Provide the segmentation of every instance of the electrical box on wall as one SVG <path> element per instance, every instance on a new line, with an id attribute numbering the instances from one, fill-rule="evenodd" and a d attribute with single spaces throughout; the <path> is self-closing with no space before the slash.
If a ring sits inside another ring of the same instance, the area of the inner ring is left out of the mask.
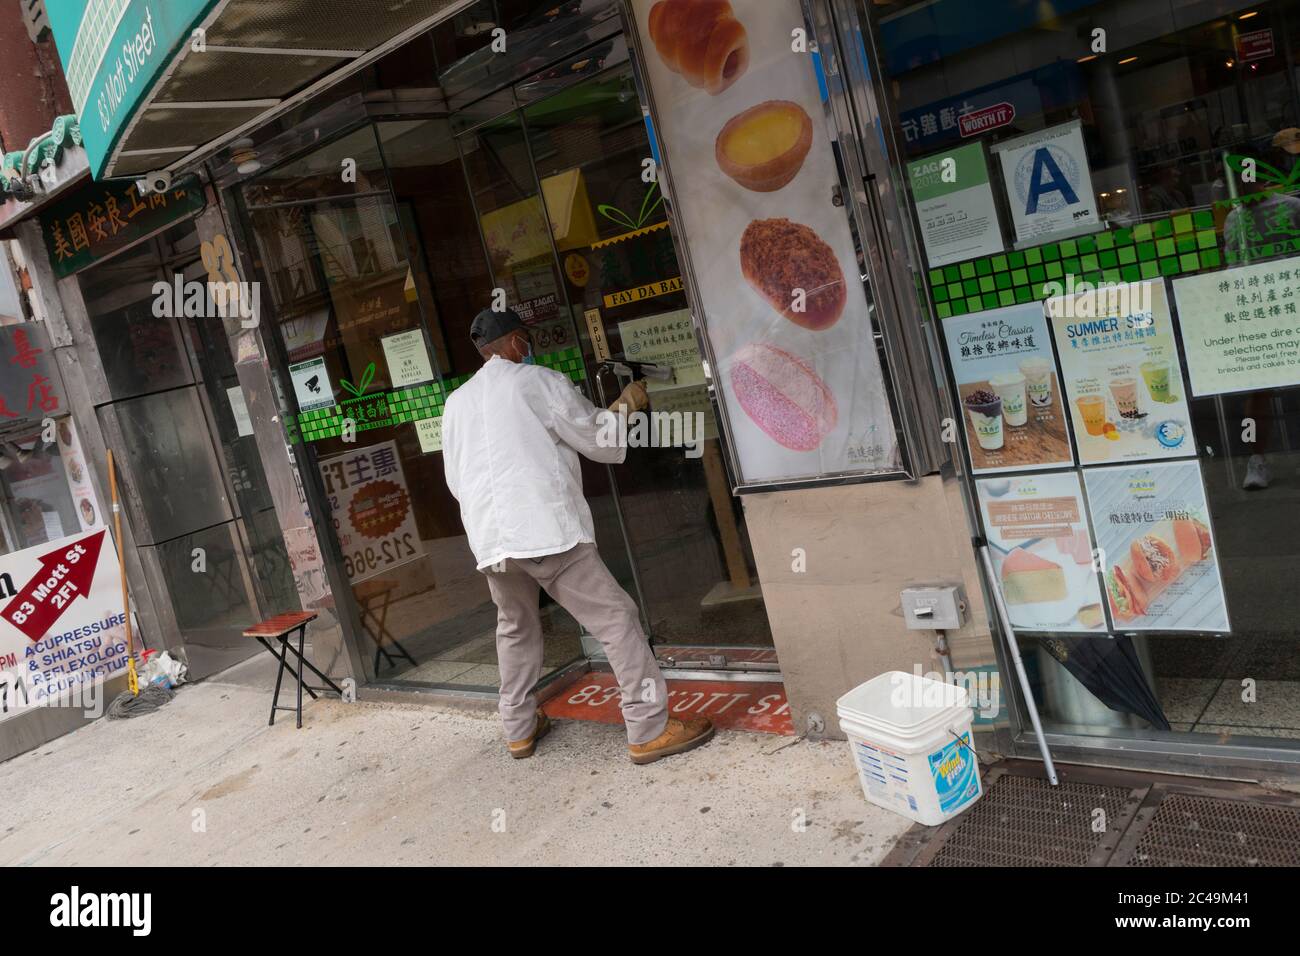
<path id="1" fill-rule="evenodd" d="M 915 630 L 958 630 L 962 625 L 966 605 L 958 586 L 939 586 L 935 587 L 915 587 L 904 589 L 901 595 L 902 610 L 907 628 Z"/>

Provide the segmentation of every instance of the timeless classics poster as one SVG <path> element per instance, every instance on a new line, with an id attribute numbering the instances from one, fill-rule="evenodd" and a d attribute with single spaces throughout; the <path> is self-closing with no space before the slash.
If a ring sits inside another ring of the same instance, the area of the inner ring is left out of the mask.
<path id="1" fill-rule="evenodd" d="M 1166 289 L 1163 280 L 1084 290 L 1049 300 L 1046 305 L 1052 324 L 1080 461 L 1083 465 L 1136 460 L 1192 456 L 1196 454 Z"/>
<path id="2" fill-rule="evenodd" d="M 1049 468 L 1074 465 L 1061 389 L 1042 304 L 1035 302 L 944 320 L 943 330 L 957 384 L 972 469 L 975 473 Z"/>
<path id="3" fill-rule="evenodd" d="M 1213 531 L 1197 461 L 1090 469 L 1084 474 L 1113 626 L 1116 631 L 1171 630 L 1226 632 L 1230 630 Z"/>
<path id="4" fill-rule="evenodd" d="M 792 30 L 805 26 L 799 0 L 745 0 L 708 4 L 674 0 L 632 0 L 646 75 L 656 106 L 655 127 L 671 179 L 675 227 L 682 233 L 697 277 L 701 311 L 715 363 L 712 373 L 725 406 L 744 485 L 791 481 L 833 474 L 894 472 L 901 468 L 894 427 L 846 210 L 832 202 L 840 181 L 829 138 L 813 53 L 793 49 Z"/>
<path id="5" fill-rule="evenodd" d="M 1065 632 L 1097 632 L 1105 629 L 1105 617 L 1078 475 L 1072 472 L 978 480 L 977 485 L 979 503 L 1003 595 L 1014 628 Z"/>

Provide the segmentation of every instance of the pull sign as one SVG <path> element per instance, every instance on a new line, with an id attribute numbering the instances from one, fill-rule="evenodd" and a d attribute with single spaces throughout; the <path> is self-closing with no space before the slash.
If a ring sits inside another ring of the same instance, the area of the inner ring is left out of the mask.
<path id="1" fill-rule="evenodd" d="M 588 329 L 594 355 L 597 362 L 604 362 L 610 360 L 610 351 L 603 327 L 600 310 L 595 308 L 584 311 L 584 316 Z"/>

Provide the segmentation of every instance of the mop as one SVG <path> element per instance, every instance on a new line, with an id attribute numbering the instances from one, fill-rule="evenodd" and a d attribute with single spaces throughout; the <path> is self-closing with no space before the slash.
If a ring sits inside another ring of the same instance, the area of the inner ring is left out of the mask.
<path id="1" fill-rule="evenodd" d="M 107 710 L 107 716 L 111 719 L 122 719 L 154 712 L 174 697 L 174 691 L 159 684 L 148 685 L 144 690 L 140 689 L 134 654 L 132 626 L 124 558 L 124 546 L 121 524 L 121 515 L 113 454 L 109 449 L 107 456 L 118 559 L 127 641 L 128 689 L 112 701 Z"/>

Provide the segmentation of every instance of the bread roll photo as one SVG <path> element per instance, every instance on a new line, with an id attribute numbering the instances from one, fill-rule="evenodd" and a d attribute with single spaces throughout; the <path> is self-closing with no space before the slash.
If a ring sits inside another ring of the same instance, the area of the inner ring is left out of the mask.
<path id="1" fill-rule="evenodd" d="M 692 86 L 715 96 L 727 89 L 741 77 L 749 65 L 750 53 L 746 29 L 735 16 L 729 0 L 661 0 L 650 9 L 648 24 L 651 39 L 664 64 L 672 71 L 679 74 Z"/>
<path id="2" fill-rule="evenodd" d="M 809 227 L 784 218 L 751 221 L 742 235 L 740 255 L 742 272 L 747 281 L 783 316 L 801 327 L 815 331 L 827 330 L 840 319 L 847 301 L 847 288 L 843 273 L 832 248 Z"/>

